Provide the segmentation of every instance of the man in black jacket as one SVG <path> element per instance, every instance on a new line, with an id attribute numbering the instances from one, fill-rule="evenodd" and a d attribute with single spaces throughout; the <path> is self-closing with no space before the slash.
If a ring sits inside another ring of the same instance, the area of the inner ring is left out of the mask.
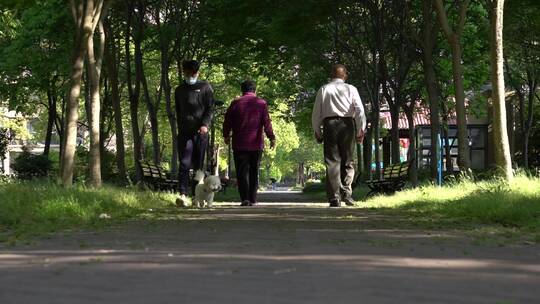
<path id="1" fill-rule="evenodd" d="M 178 128 L 178 150 L 180 163 L 179 170 L 179 186 L 180 198 L 175 202 L 179 206 L 186 206 L 189 188 L 193 192 L 193 184 L 190 188 L 189 173 L 190 168 L 195 171 L 203 168 L 205 152 L 208 144 L 208 132 L 213 117 L 214 101 L 212 88 L 208 82 L 198 80 L 200 64 L 194 60 L 189 60 L 182 63 L 184 81 L 175 89 L 175 103 Z"/>

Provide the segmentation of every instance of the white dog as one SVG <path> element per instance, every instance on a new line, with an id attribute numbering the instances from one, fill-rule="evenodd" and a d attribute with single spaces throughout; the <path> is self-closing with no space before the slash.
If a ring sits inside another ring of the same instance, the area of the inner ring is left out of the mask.
<path id="1" fill-rule="evenodd" d="M 205 178 L 204 172 L 200 170 L 197 171 L 194 178 L 198 183 L 195 189 L 195 195 L 192 201 L 192 205 L 195 207 L 201 208 L 205 207 L 212 208 L 212 205 L 214 198 L 215 193 L 221 190 L 221 181 L 219 177 L 219 172 L 217 164 L 216 166 L 214 174 Z M 218 159 L 220 149 L 218 145 L 216 159 Z"/>
<path id="2" fill-rule="evenodd" d="M 204 178 L 204 172 L 199 170 L 196 173 L 195 179 L 199 181 L 195 189 L 195 195 L 192 201 L 193 206 L 196 207 L 202 208 L 206 205 L 207 208 L 212 208 L 212 204 L 214 199 L 214 193 L 221 190 L 221 181 L 219 176 L 213 175 Z"/>

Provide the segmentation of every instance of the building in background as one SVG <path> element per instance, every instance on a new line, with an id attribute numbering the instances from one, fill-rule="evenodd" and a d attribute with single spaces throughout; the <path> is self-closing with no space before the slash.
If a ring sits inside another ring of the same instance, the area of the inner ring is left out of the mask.
<path id="1" fill-rule="evenodd" d="M 408 150 L 414 147 L 418 169 L 429 168 L 431 164 L 431 125 L 429 112 L 429 108 L 419 103 L 418 102 L 413 117 L 414 127 L 415 147 L 410 146 L 409 122 L 405 114 L 401 111 L 398 123 L 400 142 L 400 161 L 406 161 L 408 158 Z M 472 169 L 480 170 L 487 169 L 489 165 L 488 132 L 489 124 L 488 117 L 476 117 L 473 115 L 468 115 L 467 120 L 471 165 Z M 380 140 L 383 165 L 390 164 L 391 144 L 390 132 L 392 125 L 391 116 L 389 111 L 382 110 L 380 114 L 381 127 L 386 130 Z M 448 122 L 448 133 L 450 157 L 454 171 L 460 171 L 457 164 L 458 154 L 458 148 L 457 127 L 455 117 L 449 117 Z M 442 148 L 442 158 L 444 170 L 446 170 L 446 148 L 444 139 L 441 144 Z M 442 128 L 440 132 L 443 139 Z"/>
<path id="2" fill-rule="evenodd" d="M 13 136 L 7 148 L 5 155 L 1 156 L 0 174 L 8 175 L 13 173 L 11 169 L 11 165 L 19 154 L 20 155 L 25 147 L 31 154 L 42 154 L 45 147 L 44 141 L 34 140 L 36 138 L 40 138 L 39 134 L 36 134 L 36 126 L 38 122 L 37 115 L 34 117 L 28 117 L 14 111 L 10 111 L 5 108 L 0 108 L 0 128 L 6 128 Z M 58 137 L 53 130 L 53 134 L 50 147 L 50 151 L 54 151 L 59 152 L 60 146 Z"/>

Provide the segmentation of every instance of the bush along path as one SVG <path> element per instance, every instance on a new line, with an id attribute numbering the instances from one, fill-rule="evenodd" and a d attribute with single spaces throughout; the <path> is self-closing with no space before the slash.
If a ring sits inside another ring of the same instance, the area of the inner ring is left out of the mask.
<path id="1" fill-rule="evenodd" d="M 30 243 L 0 244 L 0 303 L 93 303 L 97 301 L 108 303 L 169 303 L 175 301 L 186 303 L 356 303 L 360 300 L 371 303 L 539 303 L 540 265 L 540 247 L 534 240 L 535 226 L 528 220 L 516 220 L 513 225 L 445 211 L 444 189 L 431 193 L 428 187 L 411 191 L 425 192 L 421 199 L 434 196 L 440 199 L 440 203 L 418 202 L 416 206 L 405 199 L 413 194 L 407 191 L 392 197 L 379 197 L 359 204 L 360 208 L 331 209 L 317 201 L 312 204 L 285 204 L 287 193 L 281 194 L 281 203 L 267 202 L 257 207 L 241 208 L 235 203 L 218 203 L 215 209 L 177 209 L 167 204 L 167 196 L 122 190 L 125 195 L 140 195 L 135 202 L 121 196 L 112 188 L 104 192 L 115 193 L 105 198 L 116 202 L 114 208 L 106 204 L 90 212 L 97 218 L 106 210 L 112 219 L 101 219 L 108 229 L 96 229 L 91 225 L 81 229 L 60 232 L 31 239 Z M 86 188 L 58 194 L 57 199 L 71 193 L 71 202 L 76 205 L 100 201 L 85 199 L 96 193 Z M 126 206 L 130 211 L 113 213 L 119 206 Z M 492 194 L 501 201 L 506 190 Z M 494 191 L 486 185 L 482 197 Z M 469 195 L 454 195 L 457 203 Z M 428 207 L 423 204 L 440 204 L 444 207 Z M 520 231 L 530 231 L 525 239 Z M 122 215 L 124 220 L 110 221 Z M 473 197 L 478 194 L 476 190 L 469 193 Z M 404 202 L 389 202 L 398 198 Z"/>

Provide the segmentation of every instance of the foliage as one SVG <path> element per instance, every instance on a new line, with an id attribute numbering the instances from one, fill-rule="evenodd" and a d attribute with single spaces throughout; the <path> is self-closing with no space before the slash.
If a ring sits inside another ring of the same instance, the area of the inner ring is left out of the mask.
<path id="1" fill-rule="evenodd" d="M 19 179 L 30 179 L 34 178 L 47 177 L 52 167 L 52 163 L 48 156 L 44 155 L 37 155 L 33 154 L 25 147 L 23 147 L 23 152 L 16 158 L 14 163 L 12 166 L 16 172 Z"/>
<path id="2" fill-rule="evenodd" d="M 281 180 L 284 175 L 288 175 L 290 176 L 295 167 L 296 163 L 290 156 L 291 152 L 295 149 L 299 148 L 299 138 L 296 132 L 296 128 L 292 122 L 288 122 L 279 117 L 274 117 L 273 122 L 272 120 L 275 135 L 276 135 L 276 150 L 266 150 L 261 163 L 262 168 L 264 168 L 261 178 L 263 180 L 267 180 L 272 177 L 276 178 L 277 180 Z"/>
<path id="3" fill-rule="evenodd" d="M 32 139 L 32 136 L 26 127 L 28 121 L 24 118 L 19 115 L 15 117 L 8 117 L 6 113 L 0 109 L 0 127 L 10 130 L 10 136 L 14 138 L 11 139 L 27 140 Z"/>
<path id="4" fill-rule="evenodd" d="M 239 94 L 239 83 L 248 77 L 258 82 L 258 94 L 268 101 L 277 135 L 276 151 L 265 151 L 261 175 L 263 179 L 270 177 L 294 178 L 301 163 L 310 172 L 323 172 L 322 147 L 313 141 L 310 120 L 315 91 L 327 81 L 330 66 L 338 61 L 348 65 L 350 73 L 349 82 L 357 86 L 369 113 L 375 100 L 381 101 L 379 79 L 387 78 L 386 83 L 403 87 L 400 93 L 408 101 L 418 92 L 425 94 L 418 42 L 411 39 L 421 29 L 422 9 L 420 1 L 336 1 L 322 0 L 292 1 L 248 0 L 193 1 L 188 0 L 132 1 L 115 1 L 107 15 L 108 38 L 116 48 L 116 55 L 122 120 L 126 145 L 126 167 L 133 168 L 133 141 L 128 95 L 126 56 L 127 12 L 129 7 L 144 10 L 143 14 L 134 13 L 131 17 L 142 16 L 140 31 L 138 21 L 132 20 L 129 53 L 131 61 L 130 71 L 135 72 L 133 39 L 140 33 L 144 78 L 139 84 L 147 89 L 149 102 L 157 108 L 159 147 L 155 147 L 150 137 L 150 114 L 145 105 L 147 93 L 141 90 L 137 119 L 141 128 L 144 157 L 151 158 L 153 149 L 159 149 L 164 163 L 172 161 L 173 143 L 162 80 L 164 67 L 172 89 L 181 82 L 179 67 L 183 59 L 195 58 L 202 62 L 201 79 L 209 80 L 214 88 L 216 98 L 228 104 Z M 45 138 L 51 96 L 57 99 L 55 123 L 57 135 L 62 131 L 64 110 L 62 101 L 66 94 L 73 42 L 73 21 L 67 5 L 61 0 L 39 1 L 8 1 L 0 6 L 0 103 L 31 116 L 36 142 Z M 462 38 L 465 91 L 477 91 L 488 82 L 488 16 L 483 2 L 471 1 Z M 522 75 L 539 60 L 519 54 L 536 48 L 524 48 L 514 42 L 538 36 L 537 0 L 508 0 L 505 29 L 509 64 Z M 450 47 L 440 32 L 433 52 L 441 98 L 450 112 L 454 107 L 451 96 L 453 91 Z M 110 102 L 110 75 L 105 67 L 103 75 L 102 135 L 108 139 L 115 135 L 113 112 Z M 116 178 L 114 155 L 102 156 L 103 179 L 111 181 Z M 470 99 L 470 114 L 486 117 L 488 107 L 486 98 Z M 412 53 L 410 71 L 404 79 L 398 79 L 404 48 Z M 85 151 L 77 156 L 77 180 L 85 181 L 87 161 Z M 216 143 L 224 146 L 220 133 L 224 109 L 218 109 L 215 117 Z M 536 118 L 531 133 L 531 151 L 539 151 L 535 139 L 540 129 Z M 457 13 L 454 6 L 449 5 L 449 17 L 454 23 Z M 81 110 L 79 124 L 88 126 L 86 114 Z M 225 168 L 227 153 L 221 153 L 220 168 Z M 164 57 L 169 58 L 168 66 L 159 65 Z M 88 89 L 83 80 L 82 97 Z M 394 87 L 390 99 L 396 99 Z M 133 88 L 135 75 L 130 75 Z M 105 57 L 104 67 L 110 62 Z M 384 128 L 380 133 L 386 135 Z"/>
<path id="5" fill-rule="evenodd" d="M 69 57 L 72 37 L 68 31 L 62 30 L 72 26 L 71 18 L 67 9 L 57 9 L 64 6 L 64 1 L 54 0 L 52 1 L 39 1 L 22 11 L 14 23 L 12 32 L 4 47 L 0 42 L 0 64 L 1 68 L 0 75 L 3 75 L 5 81 L 0 84 L 0 98 L 4 96 L 4 101 L 8 101 L 10 109 L 16 109 L 24 113 L 36 114 L 36 107 L 41 107 L 47 91 L 53 87 L 58 91 L 66 80 L 68 72 Z"/>

